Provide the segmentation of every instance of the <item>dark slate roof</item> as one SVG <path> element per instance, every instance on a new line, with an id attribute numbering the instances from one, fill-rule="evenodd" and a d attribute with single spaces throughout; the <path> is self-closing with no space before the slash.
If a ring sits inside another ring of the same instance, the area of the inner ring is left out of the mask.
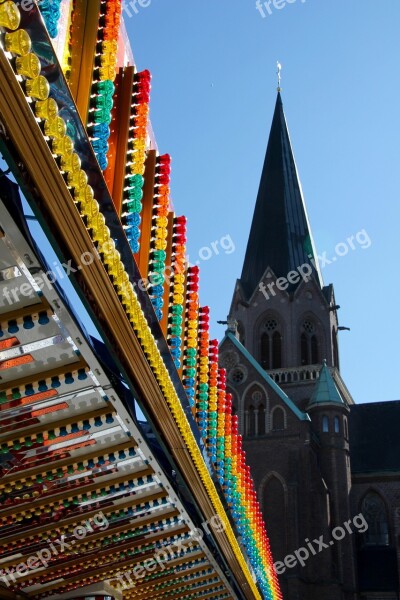
<path id="1" fill-rule="evenodd" d="M 399 433 L 400 413 L 400 401 L 383 402 L 350 405 L 349 431 L 351 463 L 352 473 L 390 472 L 400 471 L 400 437 Z"/>
<path id="2" fill-rule="evenodd" d="M 286 122 L 280 93 L 278 93 L 256 204 L 240 282 L 248 299 L 257 287 L 268 265 L 278 277 L 285 276 L 291 271 L 306 263 L 311 264 L 309 254 L 317 260 L 301 188 Z M 322 279 L 318 270 L 313 268 L 315 275 L 322 288 Z"/>

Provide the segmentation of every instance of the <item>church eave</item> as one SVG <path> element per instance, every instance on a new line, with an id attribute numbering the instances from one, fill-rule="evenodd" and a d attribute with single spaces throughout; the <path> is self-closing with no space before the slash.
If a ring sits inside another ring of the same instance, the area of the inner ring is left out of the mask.
<path id="1" fill-rule="evenodd" d="M 306 421 L 310 421 L 309 415 L 301 411 L 297 407 L 294 403 L 279 386 L 264 370 L 249 352 L 231 332 L 227 331 L 220 345 L 224 343 L 225 340 L 230 340 L 237 349 L 252 366 L 267 384 L 280 398 L 299 420 Z"/>

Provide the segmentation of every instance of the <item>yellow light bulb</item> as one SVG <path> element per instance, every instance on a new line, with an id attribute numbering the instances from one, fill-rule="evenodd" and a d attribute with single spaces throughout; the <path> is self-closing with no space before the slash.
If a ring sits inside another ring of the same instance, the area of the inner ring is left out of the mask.
<path id="1" fill-rule="evenodd" d="M 18 55 L 23 56 L 29 53 L 31 49 L 31 39 L 28 33 L 24 29 L 20 29 L 11 33 L 6 33 L 4 38 L 4 42 L 5 50 L 14 54 Z"/>
<path id="2" fill-rule="evenodd" d="M 40 61 L 37 55 L 33 53 L 28 53 L 27 55 L 16 57 L 16 70 L 19 75 L 33 79 L 39 76 L 41 70 L 41 66 Z"/>
<path id="3" fill-rule="evenodd" d="M 69 136 L 63 136 L 65 137 L 57 138 L 53 139 L 52 144 L 52 149 L 54 153 L 62 157 L 66 156 L 71 155 L 74 149 L 74 144 L 72 140 Z"/>
<path id="4" fill-rule="evenodd" d="M 19 28 L 21 17 L 20 12 L 18 8 L 15 3 L 10 1 L 5 1 L 0 6 L 0 27 L 4 27 L 13 31 Z"/>
<path id="5" fill-rule="evenodd" d="M 41 101 L 37 101 L 35 104 L 35 113 L 38 118 L 45 119 L 51 119 L 55 118 L 58 114 L 58 106 L 55 100 L 51 98 Z"/>
<path id="6" fill-rule="evenodd" d="M 82 188 L 76 188 L 74 191 L 74 199 L 82 204 L 81 209 L 81 213 L 86 216 L 91 214 L 94 197 L 94 193 L 93 188 L 89 185 L 87 185 Z"/>
<path id="7" fill-rule="evenodd" d="M 62 157 L 61 162 L 61 169 L 66 172 L 69 173 L 74 173 L 80 170 L 81 166 L 81 161 L 77 153 L 76 154 L 75 152 L 70 155 Z"/>
<path id="8" fill-rule="evenodd" d="M 58 116 L 51 119 L 46 120 L 44 124 L 44 132 L 46 136 L 51 137 L 56 139 L 63 138 L 66 134 L 66 129 L 67 131 L 65 120 Z"/>
<path id="9" fill-rule="evenodd" d="M 81 169 L 80 170 L 73 172 L 69 172 L 67 176 L 68 185 L 76 189 L 82 189 L 87 185 L 88 179 L 86 172 Z"/>
<path id="10" fill-rule="evenodd" d="M 50 86 L 46 78 L 40 75 L 32 79 L 27 79 L 25 83 L 26 87 L 26 91 L 27 95 L 35 99 L 44 100 L 48 98 L 50 91 Z"/>

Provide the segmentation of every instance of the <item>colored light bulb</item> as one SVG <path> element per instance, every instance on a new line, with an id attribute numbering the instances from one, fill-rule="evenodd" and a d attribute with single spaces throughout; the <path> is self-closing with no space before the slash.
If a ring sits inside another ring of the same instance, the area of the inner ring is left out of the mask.
<path id="1" fill-rule="evenodd" d="M 66 172 L 75 172 L 80 170 L 81 166 L 81 161 L 77 153 L 73 152 L 71 155 L 63 156 L 61 160 L 61 169 Z"/>
<path id="2" fill-rule="evenodd" d="M 19 28 L 21 17 L 20 12 L 16 4 L 10 1 L 6 1 L 0 5 L 0 27 L 4 27 L 13 31 Z"/>
<path id="3" fill-rule="evenodd" d="M 143 206 L 140 200 L 133 200 L 129 202 L 128 202 L 126 206 L 127 210 L 130 212 L 135 212 L 140 213 L 142 209 Z"/>
<path id="4" fill-rule="evenodd" d="M 32 79 L 27 79 L 25 83 L 26 87 L 26 91 L 27 95 L 35 99 L 44 100 L 48 98 L 50 91 L 50 87 L 49 83 L 45 77 L 40 75 Z"/>
<path id="5" fill-rule="evenodd" d="M 45 119 L 44 128 L 44 132 L 46 136 L 53 138 L 61 138 L 65 136 L 67 129 L 65 121 L 59 116 L 46 120 Z"/>
<path id="6" fill-rule="evenodd" d="M 67 180 L 68 184 L 69 185 L 74 188 L 82 189 L 83 188 L 87 185 L 88 178 L 86 172 L 80 169 L 80 170 L 73 172 L 69 172 L 67 176 Z"/>
<path id="7" fill-rule="evenodd" d="M 41 70 L 41 66 L 40 61 L 37 55 L 33 53 L 29 53 L 23 56 L 18 56 L 16 59 L 16 70 L 18 74 L 22 76 L 31 78 L 32 79 L 39 76 Z"/>
<path id="8" fill-rule="evenodd" d="M 77 201 L 83 204 L 81 209 L 84 214 L 87 214 L 87 210 L 91 211 L 91 208 L 93 204 L 94 194 L 93 188 L 89 185 L 86 185 L 82 188 L 75 188 L 74 193 L 74 197 L 76 201 Z"/>
<path id="9" fill-rule="evenodd" d="M 52 149 L 54 153 L 62 157 L 66 156 L 71 155 L 74 149 L 74 144 L 72 140 L 69 136 L 63 136 L 65 137 L 57 138 L 53 139 L 52 145 Z"/>
<path id="10" fill-rule="evenodd" d="M 58 114 L 58 106 L 56 102 L 53 98 L 48 98 L 42 101 L 37 101 L 35 104 L 35 113 L 38 118 L 45 119 L 51 119 L 55 118 Z"/>
<path id="11" fill-rule="evenodd" d="M 18 30 L 10 33 L 6 33 L 4 39 L 5 50 L 12 53 L 17 55 L 24 56 L 30 52 L 31 48 L 31 39 L 28 33 L 23 29 Z"/>

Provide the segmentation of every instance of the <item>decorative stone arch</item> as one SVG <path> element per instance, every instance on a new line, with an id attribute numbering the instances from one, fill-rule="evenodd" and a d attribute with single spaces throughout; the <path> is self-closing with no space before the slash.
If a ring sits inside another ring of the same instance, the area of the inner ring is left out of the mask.
<path id="1" fill-rule="evenodd" d="M 284 490 L 286 502 L 288 503 L 288 487 L 284 479 L 278 472 L 274 471 L 270 471 L 263 477 L 259 486 L 259 491 L 258 496 L 260 505 L 263 505 L 265 498 L 265 488 L 270 479 L 274 477 L 280 481 Z M 286 508 L 288 505 L 286 503 Z"/>
<path id="2" fill-rule="evenodd" d="M 333 324 L 332 329 L 332 338 L 333 360 L 333 364 L 336 368 L 340 368 L 339 354 L 338 339 L 338 334 L 337 329 Z"/>
<path id="3" fill-rule="evenodd" d="M 268 309 L 261 314 L 256 321 L 254 328 L 254 354 L 261 366 L 267 370 L 274 368 L 281 368 L 285 362 L 285 341 L 288 337 L 285 319 L 278 311 Z M 274 320 L 277 325 L 275 331 L 272 326 Z M 265 324 L 270 321 L 271 327 L 268 329 Z"/>
<path id="4" fill-rule="evenodd" d="M 285 408 L 279 405 L 277 405 L 271 410 L 270 417 L 270 430 L 273 431 L 286 430 L 287 428 L 287 412 Z M 278 413 L 278 411 L 282 412 L 283 414 L 283 428 L 274 428 L 274 419 Z"/>
<path id="5" fill-rule="evenodd" d="M 296 336 L 298 352 L 298 365 L 305 366 L 312 364 L 321 364 L 326 357 L 326 333 L 321 319 L 314 313 L 310 311 L 306 311 L 298 318 L 296 326 Z M 311 330 L 310 325 L 314 325 L 314 331 Z"/>
<path id="6" fill-rule="evenodd" d="M 343 433 L 346 440 L 349 440 L 349 433 L 348 418 L 345 414 L 343 417 Z"/>
<path id="7" fill-rule="evenodd" d="M 260 505 L 270 539 L 275 560 L 283 560 L 287 554 L 289 534 L 288 524 L 289 506 L 289 491 L 285 480 L 280 474 L 275 471 L 269 471 L 263 478 L 259 487 L 259 499 Z M 272 497 L 268 498 L 268 487 L 275 482 L 279 486 L 275 486 L 276 495 Z"/>
<path id="8" fill-rule="evenodd" d="M 261 383 L 254 381 L 249 384 L 243 392 L 241 404 L 243 409 L 243 424 L 244 424 L 242 433 L 244 436 L 248 435 L 249 427 L 248 412 L 250 405 L 254 406 L 256 423 L 255 426 L 256 435 L 263 435 L 269 432 L 269 409 L 270 401 L 268 393 L 265 387 Z M 255 397 L 255 392 L 260 392 L 263 396 L 259 398 Z M 263 414 L 259 414 L 261 410 Z M 260 423 L 260 415 L 262 420 Z"/>
<path id="9" fill-rule="evenodd" d="M 388 546 L 392 543 L 394 543 L 395 535 L 392 524 L 390 510 L 390 503 L 383 490 L 375 486 L 370 486 L 362 493 L 358 500 L 358 504 L 359 510 L 368 524 L 368 528 L 363 535 L 365 540 L 369 538 L 373 540 L 373 535 L 377 536 L 378 533 L 370 521 L 371 516 L 366 509 L 365 504 L 365 500 L 370 496 L 376 496 L 382 502 L 386 524 L 387 543 L 377 544 L 378 545 L 383 545 Z M 381 529 L 380 532 L 381 536 L 384 537 L 385 531 Z M 370 542 L 371 546 L 375 544 Z"/>

